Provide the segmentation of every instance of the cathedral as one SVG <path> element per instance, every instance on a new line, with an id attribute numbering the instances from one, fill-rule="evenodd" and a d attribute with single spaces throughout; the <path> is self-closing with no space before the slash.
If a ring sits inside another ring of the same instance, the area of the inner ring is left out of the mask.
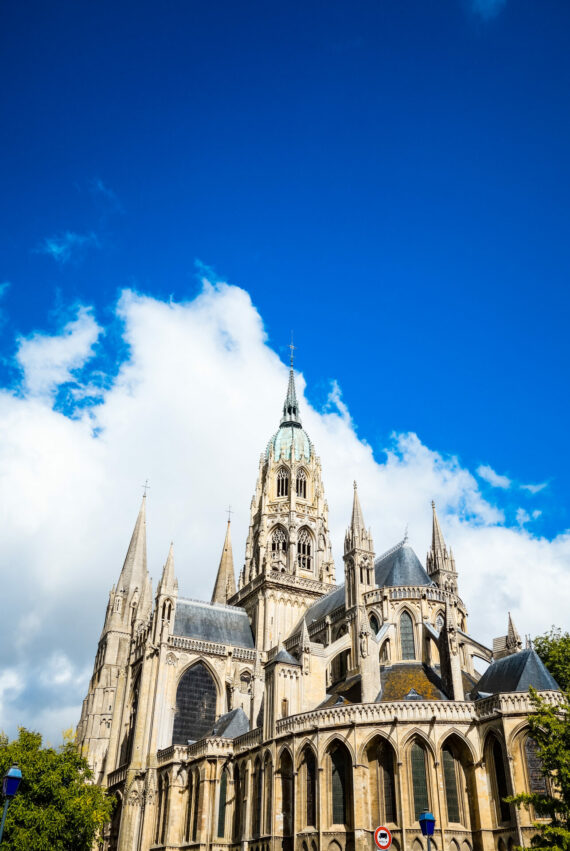
<path id="1" fill-rule="evenodd" d="M 88 690 L 76 737 L 100 784 L 115 798 L 114 814 L 98 847 L 107 851 L 173 851 L 179 849 L 246 851 L 362 851 L 374 848 L 374 830 L 382 824 L 391 832 L 395 851 L 426 851 L 418 817 L 427 809 L 437 818 L 431 851 L 509 851 L 532 840 L 534 814 L 504 801 L 513 793 L 546 789 L 534 741 L 528 736 L 529 685 L 555 704 L 560 698 L 559 688 L 530 645 L 524 648 L 509 614 L 507 634 L 486 647 L 469 634 L 454 555 L 446 544 L 434 505 L 431 543 L 424 566 L 406 539 L 377 556 L 354 483 L 353 507 L 344 541 L 343 582 L 337 585 L 320 459 L 301 421 L 292 363 L 281 422 L 260 458 L 243 564 L 236 587 L 229 521 L 210 603 L 181 595 L 171 546 L 154 595 L 147 567 L 144 497 L 118 581 L 111 591 Z M 476 657 L 490 663 L 481 677 L 473 664 Z"/>

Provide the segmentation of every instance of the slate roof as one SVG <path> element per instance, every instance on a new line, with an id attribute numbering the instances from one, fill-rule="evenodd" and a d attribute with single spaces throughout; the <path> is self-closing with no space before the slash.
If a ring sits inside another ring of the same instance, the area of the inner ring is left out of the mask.
<path id="1" fill-rule="evenodd" d="M 204 735 L 207 737 L 216 736 L 232 739 L 249 731 L 250 727 L 249 720 L 243 709 L 238 707 L 223 715 L 218 719 L 210 731 Z"/>
<path id="2" fill-rule="evenodd" d="M 176 613 L 173 632 L 174 636 L 180 636 L 246 648 L 253 649 L 254 645 L 249 619 L 245 610 L 240 608 L 183 599 L 178 599 L 176 607 Z"/>
<path id="3" fill-rule="evenodd" d="M 478 693 L 496 694 L 503 692 L 526 692 L 531 685 L 538 690 L 559 690 L 559 686 L 542 662 L 534 649 L 526 649 L 493 662 L 481 677 L 477 683 L 476 689 Z"/>
<path id="4" fill-rule="evenodd" d="M 435 585 L 423 567 L 414 551 L 406 542 L 402 542 L 396 547 L 379 557 L 375 562 L 375 579 L 378 587 L 393 586 L 418 586 Z M 345 599 L 344 583 L 334 591 L 321 598 L 311 605 L 305 615 L 308 624 L 318 620 L 344 605 Z"/>
<path id="5" fill-rule="evenodd" d="M 277 655 L 270 661 L 274 663 L 279 662 L 297 666 L 301 666 L 301 663 L 283 648 L 277 653 Z"/>
<path id="6" fill-rule="evenodd" d="M 378 587 L 392 586 L 425 586 L 434 584 L 423 567 L 414 551 L 406 542 L 402 543 L 375 560 L 375 577 Z"/>

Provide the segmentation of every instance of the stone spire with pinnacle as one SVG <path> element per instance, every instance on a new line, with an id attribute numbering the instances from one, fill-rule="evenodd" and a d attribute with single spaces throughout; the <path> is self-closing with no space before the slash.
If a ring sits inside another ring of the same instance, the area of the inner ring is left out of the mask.
<path id="1" fill-rule="evenodd" d="M 290 349 L 291 347 L 290 367 L 288 385 L 286 397 L 283 408 L 283 414 L 280 423 L 281 426 L 294 426 L 302 427 L 301 420 L 299 414 L 299 404 L 296 395 L 295 381 L 293 363 L 293 350 L 295 348 L 291 342 Z"/>
<path id="2" fill-rule="evenodd" d="M 235 596 L 236 590 L 233 557 L 230 528 L 232 520 L 228 519 L 226 533 L 211 603 L 216 603 L 227 604 L 231 597 Z"/>
<path id="3" fill-rule="evenodd" d="M 452 551 L 447 549 L 440 525 L 436 510 L 435 503 L 432 501 L 431 505 L 433 514 L 432 523 L 432 540 L 431 549 L 428 551 L 426 563 L 428 574 L 438 586 L 444 590 L 457 594 L 457 573 L 454 559 Z"/>
<path id="4" fill-rule="evenodd" d="M 178 590 L 178 582 L 175 575 L 174 562 L 174 554 L 173 543 L 171 542 L 168 555 L 163 570 L 161 578 L 158 585 L 157 592 L 158 595 L 172 593 L 170 592 Z"/>
<path id="5" fill-rule="evenodd" d="M 126 589 L 137 586 L 142 589 L 143 582 L 146 578 L 147 574 L 146 516 L 146 494 L 144 494 L 123 566 L 117 586 L 117 590 Z"/>
<path id="6" fill-rule="evenodd" d="M 357 483 L 354 483 L 353 505 L 350 525 L 346 532 L 344 546 L 345 576 L 346 582 L 345 586 L 346 604 L 347 610 L 362 604 L 362 594 L 375 586 L 374 561 L 374 547 L 371 532 L 366 529 L 357 489 Z"/>

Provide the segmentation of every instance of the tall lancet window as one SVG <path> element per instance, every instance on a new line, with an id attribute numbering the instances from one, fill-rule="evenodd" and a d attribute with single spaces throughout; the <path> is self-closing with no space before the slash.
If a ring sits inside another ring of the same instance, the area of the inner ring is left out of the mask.
<path id="1" fill-rule="evenodd" d="M 286 558 L 287 542 L 287 537 L 285 532 L 281 527 L 277 527 L 272 534 L 271 543 L 272 561 L 277 562 L 282 561 Z"/>
<path id="2" fill-rule="evenodd" d="M 282 467 L 279 470 L 277 474 L 277 497 L 287 497 L 289 493 L 289 475 L 286 469 Z"/>
<path id="3" fill-rule="evenodd" d="M 405 611 L 401 614 L 400 623 L 400 633 L 402 657 L 403 660 L 411 660 L 415 659 L 414 635 L 412 619 L 409 613 Z"/>
<path id="4" fill-rule="evenodd" d="M 306 528 L 302 528 L 299 534 L 297 544 L 297 558 L 299 568 L 306 571 L 312 571 L 312 542 L 310 533 Z"/>
<path id="5" fill-rule="evenodd" d="M 297 473 L 296 484 L 296 492 L 297 496 L 301 498 L 306 499 L 307 493 L 307 480 L 305 471 L 301 468 Z"/>

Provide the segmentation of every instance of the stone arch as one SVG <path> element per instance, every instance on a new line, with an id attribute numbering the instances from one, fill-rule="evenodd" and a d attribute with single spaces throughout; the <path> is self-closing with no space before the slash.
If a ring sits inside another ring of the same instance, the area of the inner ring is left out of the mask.
<path id="1" fill-rule="evenodd" d="M 388 636 L 383 642 L 380 647 L 379 654 L 379 660 L 381 665 L 385 665 L 390 663 L 391 659 L 391 640 Z"/>
<path id="2" fill-rule="evenodd" d="M 309 828 L 317 828 L 317 793 L 318 761 L 315 750 L 310 743 L 306 742 L 300 751 L 297 770 L 298 784 L 298 798 L 297 805 L 301 826 Z"/>
<path id="3" fill-rule="evenodd" d="M 461 851 L 472 851 L 472 847 L 468 840 L 464 839 L 461 846 Z"/>
<path id="4" fill-rule="evenodd" d="M 176 695 L 176 709 L 174 719 L 172 738 L 172 744 L 185 744 L 189 741 L 195 741 L 203 737 L 214 724 L 217 712 L 217 703 L 220 692 L 219 685 L 210 668 L 203 660 L 199 659 L 185 669 L 178 681 Z"/>
<path id="5" fill-rule="evenodd" d="M 294 839 L 294 828 L 295 824 L 294 811 L 295 790 L 294 765 L 289 747 L 282 747 L 278 761 L 278 772 L 279 782 L 277 783 L 276 810 L 281 816 L 281 823 L 277 825 L 277 832 L 282 834 L 282 851 L 292 851 Z"/>
<path id="6" fill-rule="evenodd" d="M 470 743 L 463 734 L 452 728 L 441 740 L 438 749 L 442 772 L 444 798 L 448 822 L 459 823 L 468 829 L 472 829 L 478 822 L 479 815 L 478 811 L 479 799 L 477 793 L 474 764 L 475 760 L 473 750 Z"/>
<path id="7" fill-rule="evenodd" d="M 406 604 L 399 609 L 397 619 L 397 627 L 400 651 L 400 658 L 405 661 L 417 659 L 419 646 L 417 630 L 417 616 Z"/>
<path id="8" fill-rule="evenodd" d="M 397 759 L 396 750 L 386 737 L 378 733 L 369 738 L 362 752 L 361 763 L 369 768 L 367 773 L 369 812 L 368 826 L 372 831 L 379 825 L 398 824 L 397 789 Z"/>
<path id="9" fill-rule="evenodd" d="M 289 540 L 289 536 L 285 527 L 281 524 L 277 524 L 270 530 L 268 538 L 271 563 L 273 568 L 282 572 L 286 569 L 286 565 Z"/>
<path id="10" fill-rule="evenodd" d="M 501 837 L 498 842 L 498 851 L 507 851 L 506 846 L 506 845 L 503 838 Z"/>
<path id="11" fill-rule="evenodd" d="M 330 841 L 327 851 L 342 851 L 342 849 L 340 844 L 336 839 Z"/>
<path id="12" fill-rule="evenodd" d="M 421 841 L 417 838 L 415 838 L 412 844 L 412 847 L 413 851 L 423 851 L 423 845 Z"/>
<path id="13" fill-rule="evenodd" d="M 328 665 L 328 672 L 329 676 L 328 681 L 330 685 L 340 682 L 345 679 L 350 666 L 351 647 L 343 649 L 334 656 L 333 656 Z"/>
<path id="14" fill-rule="evenodd" d="M 382 619 L 376 611 L 373 608 L 368 614 L 370 627 L 374 635 L 377 635 L 380 629 Z"/>
<path id="15" fill-rule="evenodd" d="M 297 470 L 295 478 L 295 488 L 297 497 L 303 499 L 307 499 L 308 495 L 309 483 L 310 476 L 308 471 L 304 466 L 300 466 Z"/>
<path id="16" fill-rule="evenodd" d="M 314 572 L 315 556 L 315 540 L 313 532 L 308 525 L 304 525 L 298 530 L 297 537 L 297 544 L 296 561 L 299 569 L 309 572 Z"/>
<path id="17" fill-rule="evenodd" d="M 421 812 L 426 809 L 430 810 L 433 793 L 431 778 L 431 768 L 434 760 L 432 746 L 425 736 L 415 732 L 407 739 L 405 750 L 408 769 L 409 800 L 413 821 L 417 821 Z"/>
<path id="18" fill-rule="evenodd" d="M 318 756 L 316 748 L 312 741 L 307 737 L 303 739 L 303 740 L 298 747 L 297 766 L 296 765 L 297 771 L 299 770 L 303 760 L 303 754 L 307 749 L 311 750 L 316 760 L 318 760 Z"/>
<path id="19" fill-rule="evenodd" d="M 478 761 L 478 756 L 472 743 L 465 735 L 465 734 L 456 727 L 452 727 L 445 732 L 440 738 L 436 747 L 436 751 L 440 752 L 445 743 L 450 737 L 454 737 L 460 741 L 461 745 L 465 750 L 471 762 L 474 763 Z"/>
<path id="20" fill-rule="evenodd" d="M 352 780 L 353 754 L 344 740 L 337 736 L 333 736 L 328 742 L 325 752 L 325 799 L 327 803 L 326 823 L 330 826 L 337 825 L 342 826 L 349 830 L 353 828 L 353 784 Z"/>
<path id="21" fill-rule="evenodd" d="M 288 469 L 283 464 L 278 469 L 275 475 L 276 491 L 276 496 L 279 498 L 289 496 L 290 486 L 290 474 Z"/>
<path id="22" fill-rule="evenodd" d="M 407 752 L 415 739 L 419 740 L 422 745 L 426 748 L 434 761 L 436 760 L 436 753 L 434 745 L 427 735 L 419 728 L 414 728 L 408 733 L 407 733 L 400 743 L 401 753 Z"/>
<path id="23" fill-rule="evenodd" d="M 355 762 L 355 755 L 353 747 L 348 738 L 337 732 L 332 732 L 329 736 L 321 745 L 321 751 L 324 755 L 329 750 L 335 741 L 347 748 L 353 765 Z"/>
<path id="24" fill-rule="evenodd" d="M 486 736 L 483 750 L 490 796 L 495 815 L 497 826 L 511 822 L 511 807 L 503 800 L 510 794 L 506 758 L 505 742 L 500 732 L 496 730 L 490 730 Z"/>
<path id="25" fill-rule="evenodd" d="M 109 851 L 115 851 L 118 847 L 118 843 L 121 820 L 122 816 L 123 798 L 120 792 L 116 792 L 113 796 L 114 802 L 110 825 L 109 842 Z"/>
<path id="26" fill-rule="evenodd" d="M 373 730 L 364 740 L 357 752 L 358 762 L 359 764 L 363 763 L 368 746 L 377 738 L 383 738 L 393 749 L 398 759 L 398 748 L 397 743 L 393 737 L 389 733 L 384 730 Z"/>
<path id="27" fill-rule="evenodd" d="M 459 843 L 454 839 L 450 839 L 452 840 L 449 843 L 449 851 L 460 851 L 459 847 Z"/>

